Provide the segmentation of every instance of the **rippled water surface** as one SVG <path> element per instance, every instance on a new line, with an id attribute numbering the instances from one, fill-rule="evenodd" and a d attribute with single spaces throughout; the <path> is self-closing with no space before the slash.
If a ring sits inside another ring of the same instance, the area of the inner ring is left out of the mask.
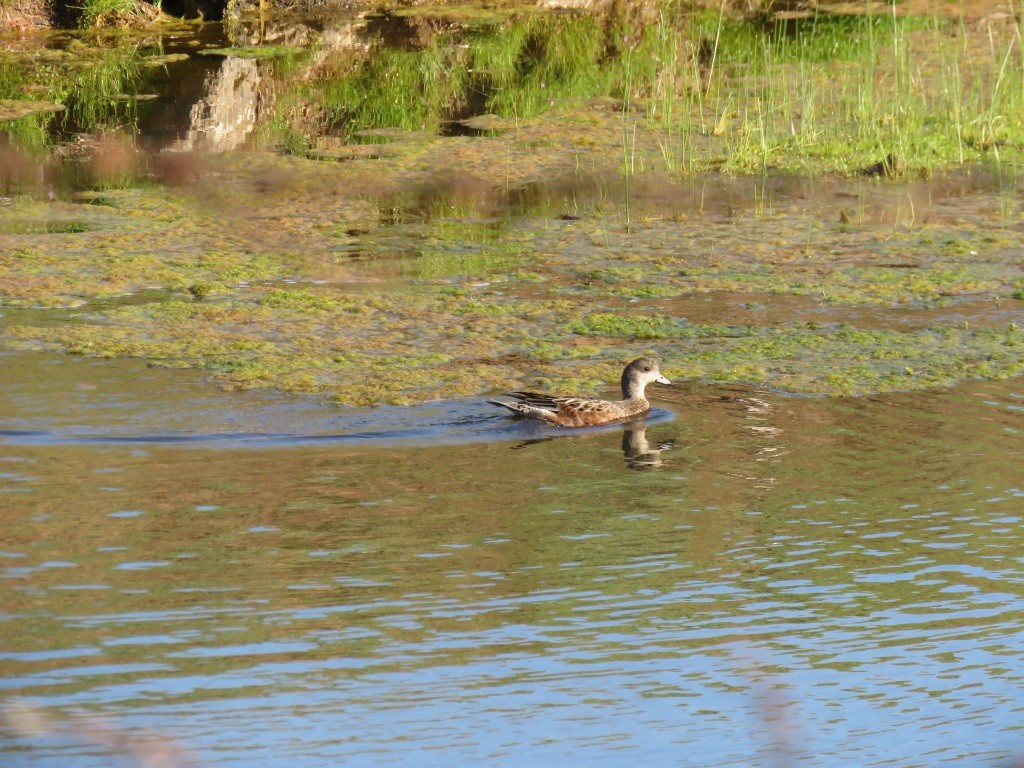
<path id="1" fill-rule="evenodd" d="M 448 765 L 785 765 L 1001 765 L 1024 749 L 1021 650 L 1024 385 L 974 383 L 953 391 L 857 400 L 796 399 L 738 389 L 682 386 L 662 393 L 655 422 L 558 437 L 508 421 L 481 402 L 359 414 L 260 395 L 218 393 L 180 373 L 41 355 L 7 355 L 0 378 L 0 507 L 3 511 L 2 684 L 9 717 L 0 734 L 0 763 L 6 766 L 108 766 L 125 751 L 186 750 L 205 766 Z M 47 382 L 30 402 L 19 398 L 28 375 Z"/>

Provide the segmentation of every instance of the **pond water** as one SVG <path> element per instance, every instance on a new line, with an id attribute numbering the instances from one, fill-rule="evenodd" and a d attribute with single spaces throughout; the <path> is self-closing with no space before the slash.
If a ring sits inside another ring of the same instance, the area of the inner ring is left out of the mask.
<path id="1" fill-rule="evenodd" d="M 857 399 L 794 398 L 737 387 L 663 387 L 653 421 L 579 434 L 542 433 L 501 416 L 480 400 L 361 412 L 262 393 L 218 393 L 193 374 L 41 354 L 9 354 L 0 361 L 0 485 L 7 524 L 3 539 L 3 659 L 8 720 L 0 741 L 4 766 L 105 766 L 124 753 L 218 766 L 455 765 L 621 765 L 627 762 L 699 765 L 997 765 L 1023 748 L 1021 649 L 1022 382 L 967 384 L 951 391 Z"/>

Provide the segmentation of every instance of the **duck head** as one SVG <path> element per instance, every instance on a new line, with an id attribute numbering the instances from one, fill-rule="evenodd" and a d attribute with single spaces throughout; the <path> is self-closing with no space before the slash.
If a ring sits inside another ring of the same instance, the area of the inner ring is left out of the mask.
<path id="1" fill-rule="evenodd" d="M 658 361 L 649 357 L 643 357 L 633 361 L 624 369 L 621 380 L 623 399 L 643 398 L 646 386 L 651 383 L 670 384 L 671 382 L 660 373 Z"/>

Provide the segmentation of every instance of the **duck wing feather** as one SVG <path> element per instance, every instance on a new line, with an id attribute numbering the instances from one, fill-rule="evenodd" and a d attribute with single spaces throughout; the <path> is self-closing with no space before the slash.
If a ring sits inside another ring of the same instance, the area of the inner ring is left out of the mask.
<path id="1" fill-rule="evenodd" d="M 593 398 L 566 396 L 555 396 L 526 391 L 515 391 L 505 395 L 516 399 L 516 403 L 504 403 L 500 401 L 488 401 L 496 405 L 500 405 L 518 414 L 541 419 L 562 426 L 594 426 L 630 418 L 645 412 L 649 406 L 645 400 L 610 401 Z"/>
<path id="2" fill-rule="evenodd" d="M 506 396 L 511 397 L 522 403 L 540 408 L 557 409 L 559 401 L 567 399 L 563 397 L 558 397 L 530 391 L 515 391 L 506 393 Z"/>
<path id="3" fill-rule="evenodd" d="M 549 409 L 564 413 L 593 414 L 618 414 L 621 410 L 619 404 L 600 399 L 569 396 L 554 396 L 540 393 L 525 391 L 509 392 L 507 395 L 522 403 L 535 407 Z"/>

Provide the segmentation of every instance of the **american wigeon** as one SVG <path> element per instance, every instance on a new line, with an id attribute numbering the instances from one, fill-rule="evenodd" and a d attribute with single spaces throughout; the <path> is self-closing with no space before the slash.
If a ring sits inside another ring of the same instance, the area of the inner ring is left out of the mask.
<path id="1" fill-rule="evenodd" d="M 557 396 L 531 392 L 513 392 L 505 394 L 517 401 L 512 403 L 496 400 L 487 400 L 492 404 L 506 408 L 518 416 L 539 419 L 551 424 L 566 427 L 582 427 L 599 425 L 628 419 L 642 415 L 650 409 L 650 404 L 645 397 L 645 388 L 649 383 L 671 384 L 669 380 L 660 373 L 657 360 L 645 357 L 633 361 L 626 366 L 621 377 L 622 400 L 614 401 L 568 396 Z"/>

